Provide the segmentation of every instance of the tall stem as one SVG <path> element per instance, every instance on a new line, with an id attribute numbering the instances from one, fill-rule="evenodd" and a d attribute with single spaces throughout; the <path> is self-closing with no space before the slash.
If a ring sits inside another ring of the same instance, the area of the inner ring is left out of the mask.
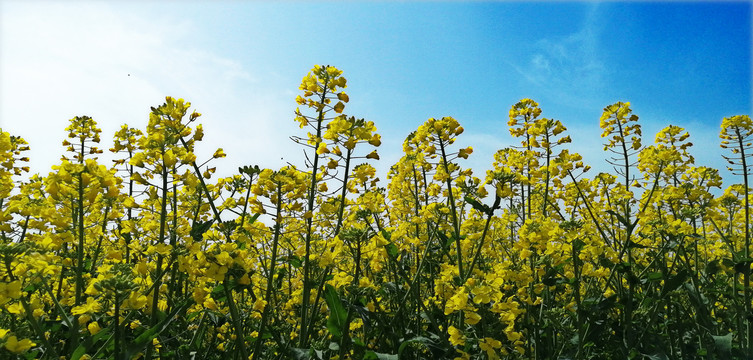
<path id="1" fill-rule="evenodd" d="M 301 330 L 299 346 L 306 347 L 308 340 L 307 324 L 310 323 L 308 311 L 311 289 L 311 266 L 310 261 L 311 245 L 313 226 L 313 213 L 315 201 L 319 156 L 315 150 L 312 167 L 311 184 L 309 190 L 307 212 L 310 216 L 306 221 L 305 252 L 303 266 L 303 285 L 302 296 L 301 319 Z M 322 93 L 320 99 L 321 106 L 318 112 L 316 131 L 317 129 L 315 149 L 318 149 L 321 142 L 322 128 L 324 117 L 324 105 L 326 97 L 329 79 L 325 77 Z M 311 318 L 315 314 L 311 312 Z"/>
<path id="2" fill-rule="evenodd" d="M 464 275 L 460 234 L 460 228 L 455 203 L 452 186 L 452 178 L 449 169 L 445 147 L 445 143 L 440 140 L 439 145 L 441 150 L 442 160 L 442 164 L 447 175 L 446 183 L 448 192 L 448 200 L 450 207 L 454 233 L 453 235 L 456 241 L 458 268 L 458 274 L 461 279 Z"/>
<path id="3" fill-rule="evenodd" d="M 632 325 L 634 287 L 633 282 L 630 278 L 628 284 L 628 290 L 626 298 L 624 317 L 624 328 L 625 344 L 628 346 L 627 351 L 633 346 L 633 330 Z M 631 244 L 630 246 L 632 230 L 631 224 L 630 201 L 626 201 L 623 205 L 623 214 L 625 221 L 626 232 L 623 247 L 624 251 L 627 255 L 627 262 L 629 266 L 629 276 L 632 275 L 632 265 L 633 265 Z M 616 122 L 622 141 L 620 142 L 622 149 L 622 154 L 624 163 L 625 193 L 629 193 L 630 179 L 630 167 L 629 154 L 625 140 L 625 136 L 622 124 L 618 119 Z"/>
<path id="4" fill-rule="evenodd" d="M 120 304 L 119 293 L 116 288 L 114 299 L 115 297 L 114 312 L 114 319 L 115 323 L 114 325 L 115 329 L 114 340 L 114 360 L 121 360 L 121 347 L 120 343 L 121 339 L 121 332 L 119 320 L 120 314 Z"/>
<path id="5" fill-rule="evenodd" d="M 341 205 L 339 209 L 337 221 L 335 231 L 333 237 L 338 235 L 340 231 L 342 225 L 344 210 L 346 206 L 346 202 L 347 184 L 349 177 L 349 171 L 350 163 L 351 159 L 352 149 L 348 149 L 345 160 L 345 169 L 342 189 L 341 192 Z"/>
<path id="6" fill-rule="evenodd" d="M 744 314 L 751 314 L 750 271 L 750 228 L 749 205 L 749 186 L 747 162 L 745 152 L 745 148 L 742 135 L 739 128 L 735 128 L 735 132 L 737 136 L 738 144 L 742 166 L 742 172 L 744 184 L 743 194 L 744 194 L 745 237 L 743 250 L 746 265 L 743 273 L 744 291 Z M 746 323 L 744 347 L 746 354 L 751 355 L 750 351 L 753 346 L 753 322 L 746 316 Z"/>
<path id="7" fill-rule="evenodd" d="M 231 319 L 236 338 L 236 347 L 243 359 L 249 359 L 246 348 L 242 323 L 233 294 L 229 280 L 229 278 L 226 274 L 223 284 L 224 291 L 227 299 L 229 309 L 231 313 Z"/>
<path id="8" fill-rule="evenodd" d="M 85 240 L 84 231 L 84 208 L 83 210 L 84 187 L 82 177 L 82 173 L 78 173 L 78 192 L 77 207 L 78 207 L 76 215 L 78 240 L 77 255 L 76 284 L 75 302 L 76 306 L 80 305 L 82 301 L 82 294 L 84 285 L 83 283 L 84 261 L 84 244 Z"/>
<path id="9" fill-rule="evenodd" d="M 166 229 L 167 215 L 167 203 L 169 200 L 167 196 L 168 178 L 167 168 L 163 162 L 162 171 L 162 192 L 160 197 L 161 201 L 160 206 L 160 222 L 159 235 L 156 244 L 160 244 L 164 243 Z M 158 253 L 157 258 L 155 276 L 153 283 L 154 285 L 152 290 L 153 292 L 151 320 L 151 325 L 154 326 L 159 322 L 158 310 L 160 290 L 162 282 L 162 275 L 163 255 Z M 148 346 L 145 358 L 147 360 L 151 359 L 154 348 L 151 342 Z"/>
<path id="10" fill-rule="evenodd" d="M 76 289 L 75 302 L 76 306 L 80 305 L 82 300 L 84 263 L 83 265 L 84 251 L 84 211 L 83 206 L 84 198 L 83 169 L 77 174 L 78 186 L 78 193 L 77 204 L 78 208 L 77 213 L 77 233 L 78 237 L 77 260 L 76 283 Z M 81 137 L 81 146 L 79 152 L 79 164 L 84 166 L 85 144 L 85 139 Z"/>
<path id="11" fill-rule="evenodd" d="M 266 302 L 263 311 L 262 317 L 255 348 L 253 354 L 254 358 L 259 358 L 260 356 L 265 330 L 270 312 L 273 293 L 273 280 L 275 273 L 275 267 L 277 259 L 277 250 L 282 223 L 281 205 L 283 196 L 282 191 L 282 183 L 278 181 L 277 184 L 277 194 L 276 213 L 274 228 L 274 233 L 270 263 L 267 276 L 267 285 L 265 298 Z"/>

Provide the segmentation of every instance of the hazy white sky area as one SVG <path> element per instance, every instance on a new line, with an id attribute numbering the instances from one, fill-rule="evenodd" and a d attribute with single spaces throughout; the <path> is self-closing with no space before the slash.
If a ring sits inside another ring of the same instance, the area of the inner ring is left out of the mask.
<path id="1" fill-rule="evenodd" d="M 0 124 L 5 130 L 24 137 L 31 145 L 32 171 L 45 173 L 57 162 L 65 147 L 61 145 L 69 118 L 80 115 L 92 116 L 103 131 L 101 148 L 108 149 L 112 144 L 112 134 L 124 124 L 144 129 L 152 106 L 160 106 L 166 96 L 182 97 L 194 104 L 193 108 L 205 115 L 199 120 L 205 127 L 206 138 L 198 149 L 208 157 L 218 147 L 222 147 L 233 157 L 214 161 L 220 170 L 229 175 L 242 164 L 238 161 L 252 153 L 256 164 L 272 167 L 282 166 L 279 154 L 296 154 L 298 149 L 286 138 L 298 130 L 292 119 L 296 87 L 283 88 L 281 84 L 264 84 L 239 61 L 192 45 L 192 39 L 196 36 L 189 21 L 172 23 L 156 21 L 156 17 L 142 17 L 131 11 L 120 12 L 106 3 L 70 2 L 53 3 L 49 2 L 30 6 L 13 3 L 3 3 L 0 73 L 2 77 L 0 112 Z M 295 69 L 303 76 L 308 69 Z"/>

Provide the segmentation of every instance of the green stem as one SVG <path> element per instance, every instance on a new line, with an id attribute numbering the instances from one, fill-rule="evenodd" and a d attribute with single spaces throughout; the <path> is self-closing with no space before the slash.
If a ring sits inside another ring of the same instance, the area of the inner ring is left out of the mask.
<path id="1" fill-rule="evenodd" d="M 550 137 L 549 129 L 547 129 L 545 133 L 545 140 L 547 145 L 546 149 L 546 162 L 545 179 L 544 200 L 542 206 L 542 213 L 545 218 L 547 217 L 547 210 L 549 190 L 550 180 L 551 175 L 549 170 L 551 159 L 551 146 L 549 141 Z"/>
<path id="2" fill-rule="evenodd" d="M 81 305 L 83 289 L 83 277 L 84 265 L 83 261 L 84 255 L 84 243 L 85 239 L 84 234 L 84 218 L 83 201 L 84 187 L 82 179 L 82 173 L 78 173 L 78 197 L 77 201 L 78 209 L 76 215 L 77 219 L 77 233 L 78 237 L 77 258 L 76 280 L 75 299 L 75 306 Z"/>
<path id="3" fill-rule="evenodd" d="M 250 193 L 253 182 L 253 175 L 249 175 L 249 183 L 248 185 L 246 194 L 244 198 L 244 204 L 241 216 L 240 223 L 238 227 L 242 228 L 245 222 L 245 218 L 247 214 L 248 202 L 249 196 L 250 198 Z"/>
<path id="4" fill-rule="evenodd" d="M 114 322 L 115 329 L 114 340 L 114 360 L 121 360 L 122 355 L 121 354 L 121 347 L 120 349 L 121 339 L 122 335 L 119 321 L 120 311 L 120 301 L 118 292 L 116 289 L 115 293 L 114 316 Z"/>
<path id="5" fill-rule="evenodd" d="M 191 164 L 198 179 L 200 183 L 202 189 L 207 199 L 214 216 L 218 225 L 222 223 L 220 214 L 215 205 L 214 200 L 209 192 L 208 188 L 201 172 L 201 171 L 195 161 L 192 161 Z M 179 139 L 185 150 L 187 151 L 191 150 L 185 140 L 181 136 Z M 230 234 L 223 232 L 226 238 L 226 242 L 230 243 L 231 241 Z"/>
<path id="6" fill-rule="evenodd" d="M 501 201 L 501 198 L 495 194 L 495 201 L 488 214 L 487 215 L 487 219 L 483 230 L 482 235 L 479 241 L 478 249 L 476 251 L 472 261 L 467 272 L 466 276 L 462 279 L 463 283 L 470 277 L 477 262 L 480 256 L 484 243 L 490 224 L 490 222 L 493 216 L 493 211 L 498 208 Z"/>
<path id="7" fill-rule="evenodd" d="M 163 163 L 162 170 L 162 190 L 160 208 L 160 222 L 159 235 L 156 244 L 162 244 L 164 241 L 166 231 L 167 213 L 167 204 L 168 200 L 167 196 L 168 176 L 167 169 Z M 163 264 L 163 255 L 158 253 L 156 265 L 156 272 L 157 276 L 154 279 L 151 320 L 151 325 L 154 326 L 159 322 L 158 311 L 158 307 L 163 273 L 161 268 Z M 147 348 L 145 359 L 150 360 L 154 349 L 153 345 L 150 343 Z"/>
<path id="8" fill-rule="evenodd" d="M 460 226 L 457 215 L 456 207 L 454 199 L 451 174 L 450 174 L 444 142 L 440 140 L 439 145 L 441 150 L 442 162 L 447 177 L 446 182 L 448 193 L 448 200 L 451 211 L 451 217 L 453 225 L 454 236 L 457 250 L 458 274 L 461 279 L 464 275 L 460 234 Z M 438 133 L 438 138 L 441 138 Z"/>
<path id="9" fill-rule="evenodd" d="M 172 195 L 172 202 L 171 204 L 173 216 L 172 223 L 172 228 L 170 234 L 170 247 L 173 252 L 176 252 L 177 240 L 178 216 L 177 182 L 173 180 Z M 171 269 L 170 282 L 168 287 L 167 306 L 166 312 L 170 313 L 172 310 L 176 293 L 179 289 L 178 284 L 179 286 L 178 261 L 172 263 Z M 172 171 L 174 173 L 178 172 L 175 166 L 173 166 Z"/>
<path id="10" fill-rule="evenodd" d="M 94 275 L 95 270 L 97 266 L 98 259 L 101 252 L 102 243 L 104 239 L 104 235 L 106 231 L 107 223 L 108 223 L 107 219 L 110 209 L 110 205 L 107 205 L 105 209 L 101 227 L 101 233 L 99 237 L 96 249 L 92 255 L 92 259 L 91 264 L 89 271 Z"/>
<path id="11" fill-rule="evenodd" d="M 238 310 L 234 300 L 232 291 L 230 287 L 231 285 L 229 282 L 227 275 L 223 281 L 223 285 L 228 304 L 231 314 L 231 319 L 233 326 L 236 338 L 236 346 L 242 357 L 242 359 L 249 359 L 246 348 L 243 329 L 242 324 Z"/>
<path id="12" fill-rule="evenodd" d="M 312 265 L 310 264 L 311 244 L 313 228 L 313 213 L 315 201 L 319 155 L 315 150 L 310 185 L 308 195 L 307 214 L 311 216 L 306 219 L 305 250 L 303 265 L 303 284 L 301 314 L 301 330 L 299 346 L 305 348 L 308 343 L 307 323 L 312 322 L 308 319 L 309 315 L 308 311 L 311 289 L 311 270 Z M 324 105 L 328 88 L 329 78 L 327 77 L 324 82 L 320 99 L 321 106 L 318 111 L 316 129 L 317 131 L 315 149 L 318 149 L 321 142 L 322 128 L 324 117 Z M 310 317 L 314 317 L 313 311 Z"/>
<path id="13" fill-rule="evenodd" d="M 255 348 L 253 354 L 254 358 L 260 358 L 261 350 L 264 337 L 264 333 L 270 313 L 271 305 L 273 301 L 273 280 L 275 273 L 275 267 L 277 259 L 277 251 L 282 223 L 282 200 L 283 196 L 282 191 L 282 183 L 278 181 L 277 184 L 277 194 L 276 215 L 274 229 L 274 233 L 270 263 L 267 276 L 267 285 L 265 297 L 266 303 L 264 307 Z"/>
<path id="14" fill-rule="evenodd" d="M 743 344 L 743 348 L 748 356 L 752 355 L 751 350 L 753 347 L 753 323 L 749 318 L 751 311 L 750 271 L 750 232 L 749 199 L 749 190 L 748 171 L 745 150 L 745 146 L 740 129 L 736 127 L 735 131 L 738 142 L 738 148 L 740 152 L 740 157 L 742 165 L 742 172 L 744 183 L 744 187 L 743 191 L 744 197 L 745 235 L 744 244 L 745 270 L 743 274 L 744 292 L 743 298 L 745 319 L 747 325 L 745 329 L 745 340 Z"/>
<path id="15" fill-rule="evenodd" d="M 351 158 L 352 150 L 348 148 L 345 160 L 345 169 L 343 181 L 343 185 L 341 191 L 341 205 L 339 209 L 337 222 L 333 238 L 339 234 L 343 219 L 344 210 L 346 206 L 346 200 L 347 184 L 349 177 L 349 170 Z"/>

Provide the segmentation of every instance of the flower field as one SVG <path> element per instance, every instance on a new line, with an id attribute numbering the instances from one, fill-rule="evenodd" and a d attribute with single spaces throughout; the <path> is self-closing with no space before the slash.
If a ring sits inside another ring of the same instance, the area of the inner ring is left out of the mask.
<path id="1" fill-rule="evenodd" d="M 306 152 L 306 168 L 263 169 L 249 164 L 227 179 L 214 176 L 213 159 L 226 156 L 220 148 L 207 160 L 193 154 L 203 137 L 200 117 L 185 100 L 171 98 L 151 109 L 145 130 L 124 125 L 114 136 L 113 148 L 99 149 L 101 131 L 92 117 L 71 118 L 62 161 L 46 176 L 28 175 L 25 140 L 0 131 L 0 359 L 714 359 L 753 358 L 753 305 L 749 178 L 753 148 L 753 123 L 746 114 L 722 119 L 720 141 L 737 183 L 724 189 L 718 170 L 694 164 L 687 131 L 672 125 L 647 140 L 628 102 L 605 106 L 600 122 L 605 154 L 615 172 L 594 174 L 578 154 L 570 152 L 566 125 L 544 116 L 535 100 L 524 99 L 509 108 L 509 131 L 520 142 L 495 154 L 492 170 L 478 175 L 462 164 L 474 150 L 453 145 L 464 129 L 454 118 L 429 119 L 403 141 L 404 155 L 381 180 L 370 162 L 377 161 L 381 138 L 373 122 L 345 114 L 347 81 L 338 68 L 317 65 L 302 79 L 295 117 L 302 131 L 292 137 Z M 109 150 L 117 160 L 103 165 L 97 156 Z"/>

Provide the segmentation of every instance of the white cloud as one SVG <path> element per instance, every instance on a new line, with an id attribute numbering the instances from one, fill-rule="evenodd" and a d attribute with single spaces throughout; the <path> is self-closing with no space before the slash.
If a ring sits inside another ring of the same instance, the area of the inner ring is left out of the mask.
<path id="1" fill-rule="evenodd" d="M 551 74 L 551 70 L 549 62 L 546 57 L 542 54 L 536 54 L 532 57 L 531 62 L 531 64 L 537 69 L 543 71 L 547 74 Z"/>
<path id="2" fill-rule="evenodd" d="M 52 165 L 58 163 L 63 150 L 61 145 L 69 119 L 78 115 L 92 116 L 103 130 L 101 149 L 110 148 L 112 135 L 123 123 L 143 129 L 147 123 L 150 106 L 160 105 L 166 96 L 183 97 L 192 102 L 196 110 L 204 114 L 199 122 L 204 124 L 206 135 L 204 143 L 199 145 L 200 153 L 209 156 L 216 147 L 224 147 L 229 157 L 215 162 L 221 175 L 230 175 L 241 165 L 252 164 L 274 168 L 284 165 L 279 154 L 297 151 L 287 136 L 297 131 L 291 115 L 296 103 L 285 91 L 263 86 L 263 76 L 251 73 L 241 62 L 192 45 L 196 25 L 189 20 L 176 20 L 118 5 L 98 2 L 70 2 L 61 4 L 49 2 L 3 2 L 0 17 L 0 128 L 23 137 L 31 144 L 32 172 L 47 173 Z"/>
<path id="3" fill-rule="evenodd" d="M 529 82 L 538 87 L 552 98 L 559 101 L 584 108 L 593 108 L 594 104 L 589 101 L 604 88 L 606 72 L 606 67 L 599 57 L 598 48 L 599 29 L 596 22 L 599 3 L 592 3 L 589 8 L 582 27 L 578 30 L 566 36 L 543 38 L 535 42 L 526 61 L 521 64 L 510 65 Z"/>

